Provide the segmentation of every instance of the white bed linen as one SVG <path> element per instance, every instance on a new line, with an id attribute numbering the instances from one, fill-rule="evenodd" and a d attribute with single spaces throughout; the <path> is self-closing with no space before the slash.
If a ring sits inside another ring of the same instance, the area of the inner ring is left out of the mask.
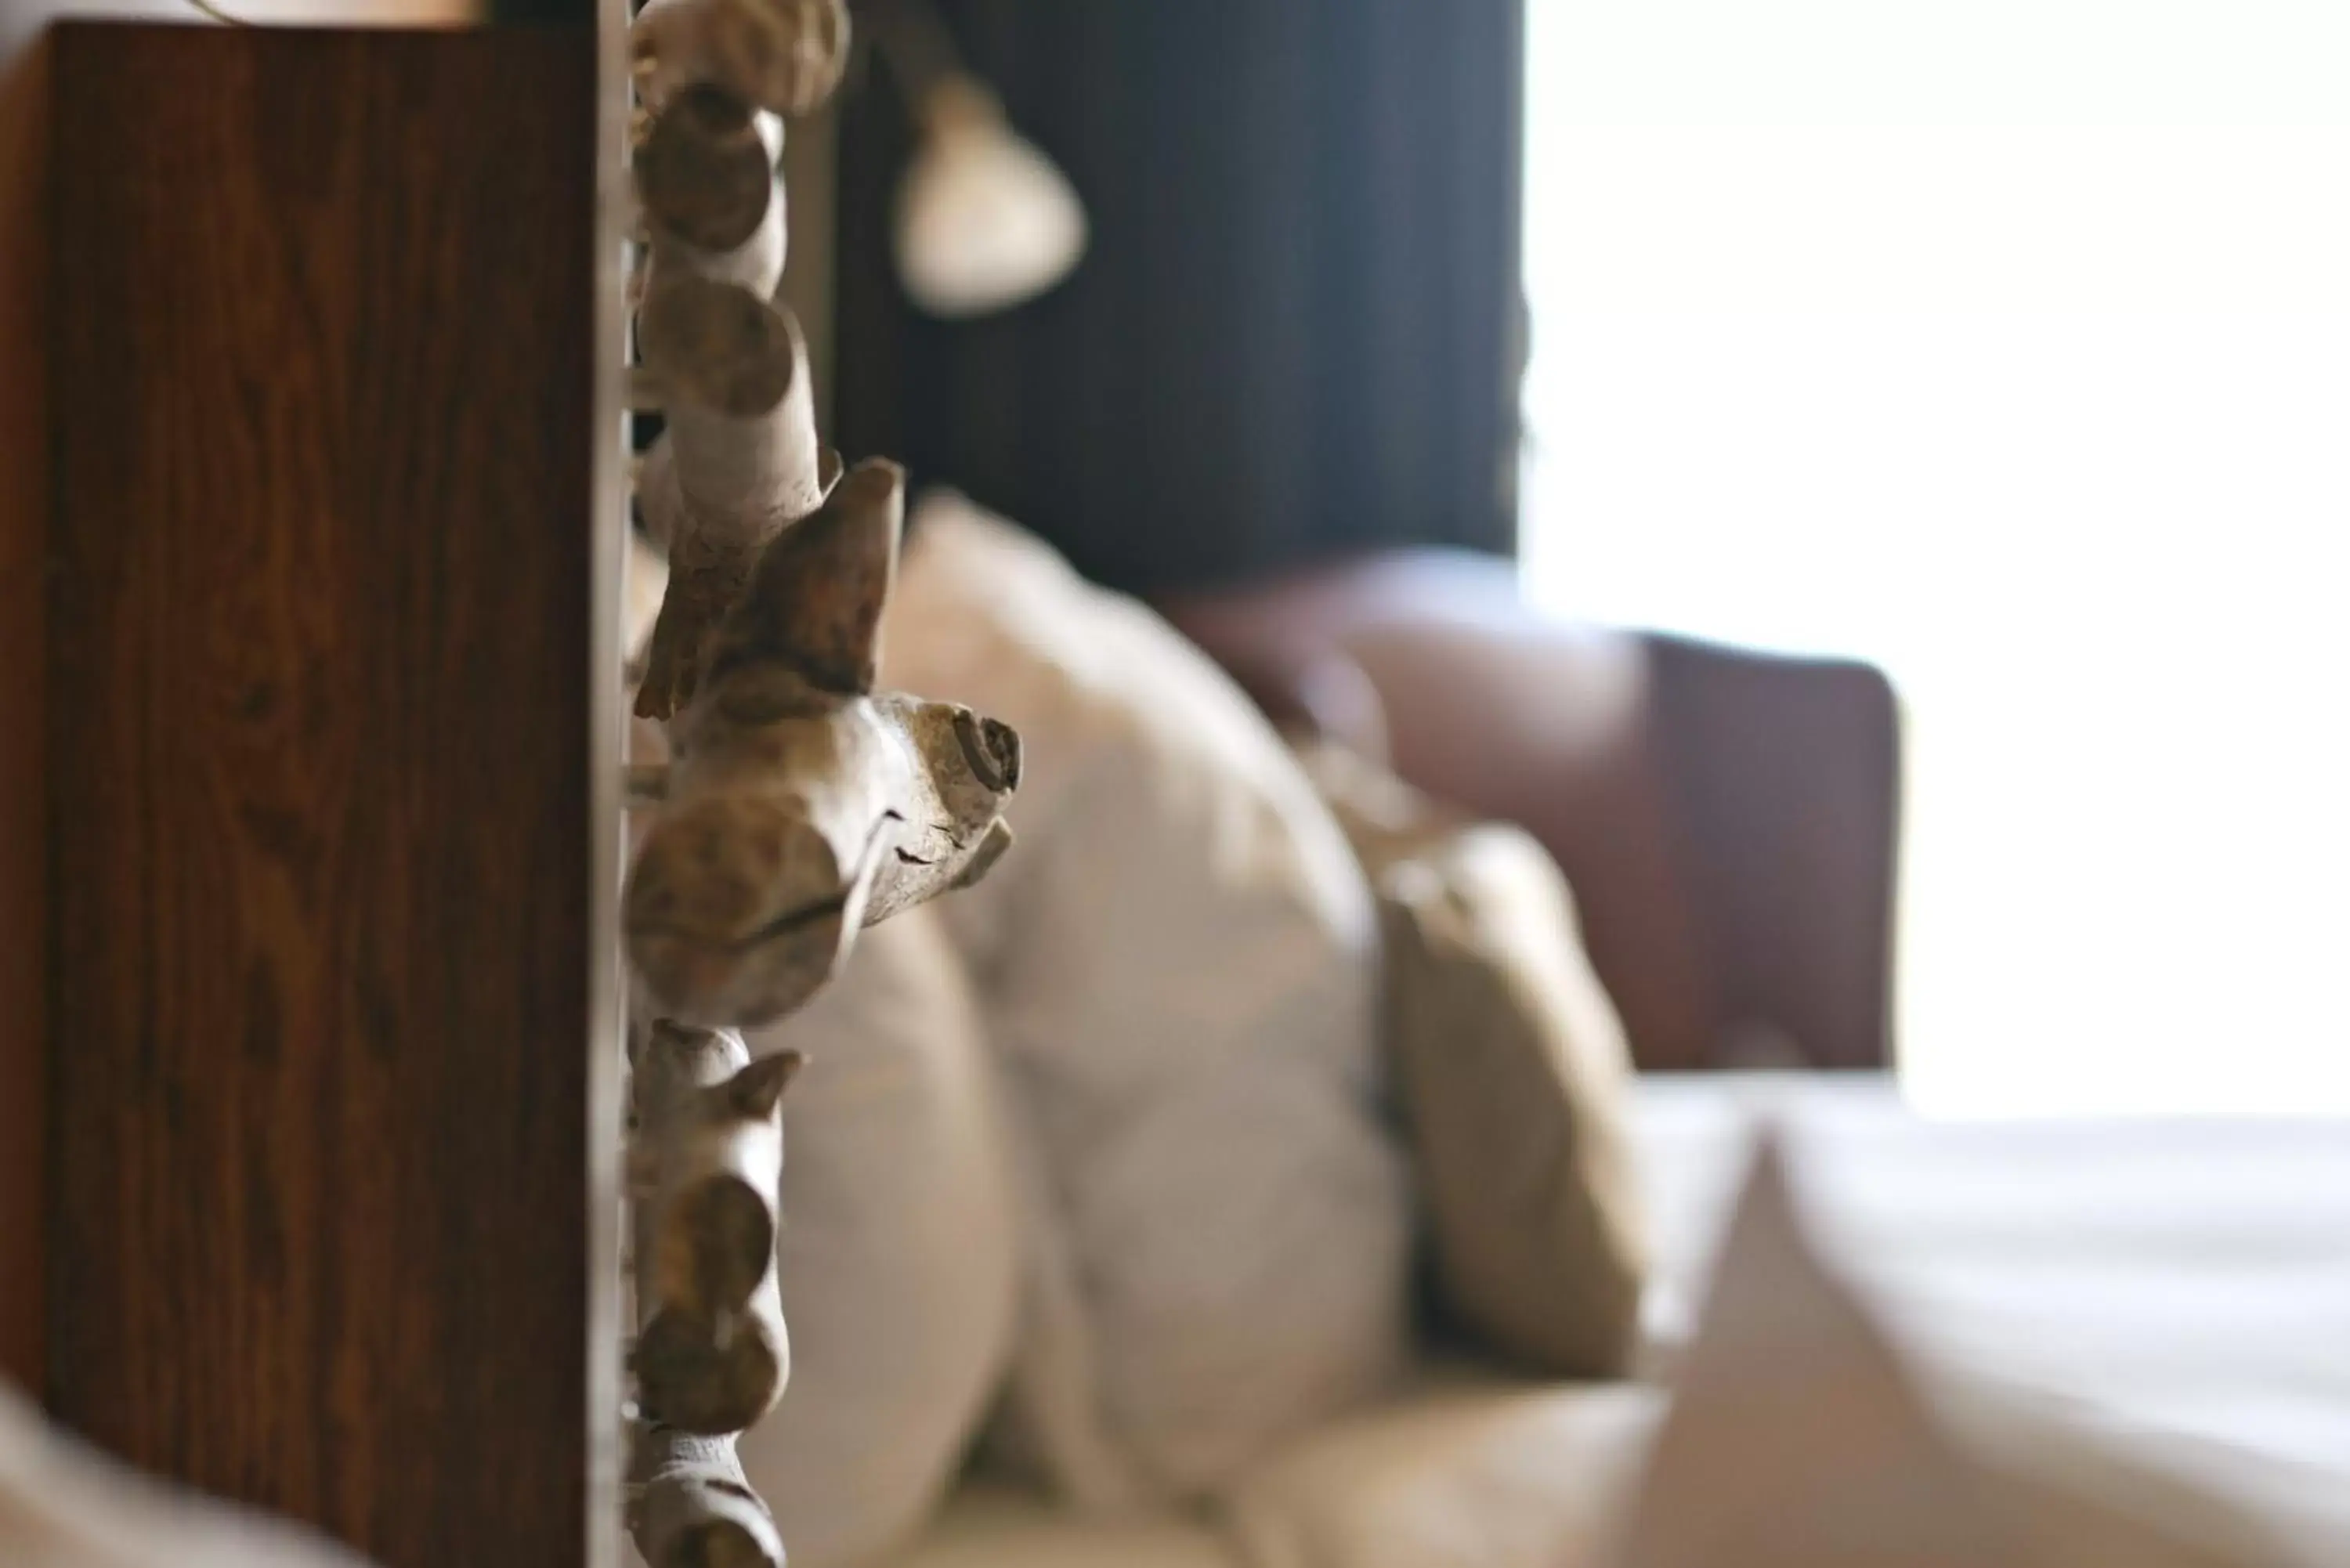
<path id="1" fill-rule="evenodd" d="M 2211 1485 L 2269 1513 L 2303 1542 L 2350 1542 L 2350 1122 L 2271 1120 L 1929 1123 L 1911 1116 L 1886 1080 L 1705 1076 L 1645 1078 L 1638 1088 L 1638 1142 L 1657 1232 L 1656 1366 L 1668 1367 L 1676 1318 L 1697 1298 L 1760 1118 L 1781 1127 L 1798 1192 L 1835 1263 L 1860 1282 L 1898 1333 L 1988 1391 L 1956 1408 L 1999 1425 L 2041 1409 L 2120 1443 L 2124 1453 Z M 966 1492 L 903 1568 L 1243 1568 L 1208 1527 L 1191 1521 L 1076 1525 L 1039 1501 Z M 1393 1488 L 1396 1457 L 1379 1449 L 1364 1484 Z M 1334 1431 L 1318 1440 L 1326 1450 L 1388 1442 Z M 1490 1433 L 1494 1422 L 1431 1421 L 1429 1430 Z M 1315 1479 L 1323 1508 L 1340 1481 L 1326 1463 Z M 1463 1439 L 1462 1469 L 1492 1465 L 1476 1441 Z M 1582 1484 L 1614 1486 L 1617 1466 L 1588 1467 Z M 1562 1498 L 1561 1508 L 1588 1517 L 1591 1499 Z M 1444 1462 L 1433 1454 L 1412 1472 L 1428 1477 Z"/>
<path id="2" fill-rule="evenodd" d="M 1870 1289 L 1898 1333 L 1970 1374 L 2065 1404 L 2075 1417 L 2106 1427 L 2196 1438 L 2350 1477 L 2350 1121 L 2137 1119 L 1934 1123 L 1911 1116 L 1883 1079 L 1698 1078 L 1644 1079 L 1640 1095 L 1640 1156 L 1659 1241 L 1658 1316 L 1668 1321 L 1699 1286 L 1759 1116 L 1782 1125 L 1799 1189 L 1836 1262 Z"/>

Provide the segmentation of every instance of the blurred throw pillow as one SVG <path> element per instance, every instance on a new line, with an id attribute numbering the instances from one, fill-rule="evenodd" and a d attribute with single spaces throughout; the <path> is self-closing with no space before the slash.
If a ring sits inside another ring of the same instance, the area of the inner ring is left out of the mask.
<path id="1" fill-rule="evenodd" d="M 931 906 L 910 910 L 864 933 L 835 983 L 797 1013 L 751 1036 L 755 1053 L 794 1048 L 809 1058 L 785 1097 L 785 1152 L 777 1268 L 794 1351 L 791 1382 L 778 1407 L 738 1442 L 747 1477 L 782 1521 L 794 1564 L 812 1568 L 866 1560 L 926 1522 L 979 1427 L 1006 1365 L 1015 1309 L 1017 1235 L 1010 1152 L 969 979 Z"/>
<path id="2" fill-rule="evenodd" d="M 1489 1347 L 1535 1371 L 1572 1378 L 1622 1375 L 1632 1362 L 1646 1267 L 1645 1232 L 1626 1126 L 1629 1060 L 1619 1020 L 1583 951 L 1567 886 L 1547 851 L 1521 830 L 1451 815 L 1375 764 L 1331 746 L 1309 746 L 1301 753 L 1354 843 L 1377 892 L 1385 941 L 1387 1044 L 1430 1224 L 1440 1293 L 1451 1312 Z"/>
<path id="3" fill-rule="evenodd" d="M 983 708 L 1022 732 L 1024 775 L 1009 814 L 1017 842 L 983 882 L 938 906 L 978 976 L 991 1034 L 1029 1146 L 1028 1278 L 1003 1433 L 1075 1501 L 1105 1507 L 1201 1493 L 1269 1449 L 1388 1385 L 1408 1346 L 1409 1186 L 1402 1158 L 1384 1130 L 1374 1025 L 1377 933 L 1367 888 L 1343 836 L 1287 749 L 1238 690 L 1200 652 L 1142 606 L 1085 583 L 1043 543 L 953 497 L 920 507 L 887 622 L 884 670 L 891 683 Z"/>

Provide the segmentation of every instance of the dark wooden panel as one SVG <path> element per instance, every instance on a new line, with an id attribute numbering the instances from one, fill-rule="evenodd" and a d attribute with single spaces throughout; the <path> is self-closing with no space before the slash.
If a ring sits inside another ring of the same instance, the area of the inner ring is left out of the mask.
<path id="1" fill-rule="evenodd" d="M 73 26 L 56 39 L 55 517 L 49 724 L 52 833 L 50 1405 L 64 1418 L 136 1462 L 317 1521 L 395 1566 L 586 1562 L 591 1469 L 590 1404 L 591 1182 L 607 1153 L 592 1062 L 590 710 L 596 61 L 588 32 L 405 34 Z"/>
<path id="2" fill-rule="evenodd" d="M 41 1382 L 43 1262 L 41 1232 L 45 1087 L 46 930 L 45 887 L 44 610 L 41 573 L 48 513 L 44 312 L 47 251 L 46 50 L 33 47 L 27 19 L 0 8 L 0 1375 L 36 1386 Z"/>
<path id="3" fill-rule="evenodd" d="M 44 1376 L 42 1262 L 47 948 L 44 568 L 48 524 L 47 361 L 49 161 L 47 25 L 65 16 L 189 19 L 186 0 L 0 0 L 0 1373 L 36 1391 Z M 270 0 L 266 20 L 293 20 L 299 15 L 417 23 L 458 21 L 468 16 L 467 0 Z"/>

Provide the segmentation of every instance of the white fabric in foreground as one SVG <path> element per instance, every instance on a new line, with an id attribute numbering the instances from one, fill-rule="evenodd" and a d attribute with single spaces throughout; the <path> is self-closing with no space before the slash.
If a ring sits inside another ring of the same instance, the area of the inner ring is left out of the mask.
<path id="1" fill-rule="evenodd" d="M 1759 1119 L 1781 1126 L 1791 1175 L 1822 1243 L 1905 1341 L 1980 1379 L 2025 1390 L 2101 1428 L 2238 1448 L 2260 1461 L 2334 1473 L 2350 1499 L 2350 1121 L 2272 1119 L 1927 1121 L 1908 1111 L 1889 1080 L 1870 1076 L 1684 1075 L 1641 1081 L 1635 1138 L 1654 1228 L 1660 1328 L 1698 1299 Z"/>
<path id="2" fill-rule="evenodd" d="M 1539 1387 L 1456 1375 L 1390 1410 L 1342 1422 L 1286 1451 L 1233 1491 L 1224 1513 L 1240 1558 L 1250 1568 L 2067 1568 L 2074 1563 L 2127 1564 L 2129 1568 L 2313 1568 L 2350 1560 L 2350 1532 L 2228 1483 L 2226 1473 L 2089 1429 L 1952 1370 L 1915 1364 L 1816 1253 L 1798 1220 L 1777 1158 L 1756 1165 L 1713 1272 L 1711 1297 L 1660 1428 L 1661 1394 L 1644 1387 Z"/>
<path id="3" fill-rule="evenodd" d="M 738 1442 L 747 1477 L 783 1522 L 793 1563 L 805 1568 L 863 1561 L 926 1522 L 980 1422 L 1009 1354 L 1015 1295 L 1016 1225 L 1006 1137 L 975 1004 L 962 964 L 927 906 L 864 932 L 837 981 L 793 1017 L 752 1035 L 755 1052 L 796 1048 L 809 1058 L 785 1096 L 785 1157 L 777 1270 L 795 1352 L 793 1379 L 779 1407 Z"/>
<path id="4" fill-rule="evenodd" d="M 1007 814 L 1019 839 L 985 881 L 939 906 L 979 976 L 992 1037 L 1043 1160 L 1030 1226 L 1042 1229 L 1067 1267 L 1032 1273 L 1031 1293 L 1060 1288 L 1051 1310 L 1028 1310 L 1019 1364 L 1051 1359 L 1057 1403 L 1031 1398 L 1041 1381 L 1016 1369 L 1006 1417 L 1071 1497 L 1097 1507 L 1199 1494 L 1290 1438 L 1365 1399 L 1400 1372 L 1407 1352 L 1408 1177 L 1378 1114 L 1373 1008 L 1377 980 L 1373 911 L 1351 852 L 1294 759 L 1243 695 L 1201 653 L 1140 605 L 1087 585 L 1042 543 L 950 497 L 920 507 L 887 622 L 884 676 L 892 684 L 972 705 L 1022 732 L 1024 777 Z M 1087 1418 L 1051 1432 L 1075 1398 Z M 1082 1465 L 1065 1462 L 1073 1443 L 1096 1444 Z M 1040 1344 L 1045 1333 L 1082 1335 L 1082 1345 Z"/>
<path id="5" fill-rule="evenodd" d="M 48 1423 L 37 1407 L 11 1384 L 0 1379 L 0 1563 L 10 1568 L 366 1568 L 358 1555 L 291 1522 L 172 1486 L 122 1466 Z"/>
<path id="6" fill-rule="evenodd" d="M 1239 1559 L 1250 1568 L 2061 1568 L 2094 1563 L 2141 1568 L 2320 1568 L 2350 1561 L 2350 1532 L 2190 1461 L 2185 1451 L 2120 1441 L 1955 1371 L 1912 1360 L 1818 1254 L 1799 1219 L 1775 1154 L 1755 1165 L 1712 1272 L 1711 1299 L 1660 1427 L 1659 1394 L 1646 1388 L 1539 1388 L 1461 1378 L 1387 1412 L 1342 1423 L 1286 1452 L 1234 1492 L 1227 1512 Z"/>
<path id="7" fill-rule="evenodd" d="M 1611 1568 L 2055 1568 L 2076 1563 L 2129 1564 L 2129 1568 L 2272 1568 L 2339 1560 L 2350 1539 L 2294 1544 L 2216 1493 L 2160 1473 L 2079 1432 L 1970 1395 L 1949 1371 L 1921 1376 L 1816 1251 L 1799 1220 L 1777 1149 L 1767 1145 L 1752 1167 L 1716 1265 L 1708 1304 L 1630 1506 L 1600 1561 Z M 1958 1400 L 1973 1402 L 1974 1420 L 1952 1421 Z"/>

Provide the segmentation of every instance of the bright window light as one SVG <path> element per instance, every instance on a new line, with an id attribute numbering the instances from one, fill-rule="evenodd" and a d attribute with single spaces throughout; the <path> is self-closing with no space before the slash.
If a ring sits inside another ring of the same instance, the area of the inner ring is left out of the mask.
<path id="1" fill-rule="evenodd" d="M 1901 949 L 1900 1072 L 1913 1099 L 1937 1113 L 2350 1111 L 2350 7 L 2336 0 L 1529 0 L 1526 271 L 1533 327 L 1523 499 L 1527 591 L 1555 610 L 1771 648 L 1852 653 L 1882 665 L 1903 693 L 1909 776 Z"/>

